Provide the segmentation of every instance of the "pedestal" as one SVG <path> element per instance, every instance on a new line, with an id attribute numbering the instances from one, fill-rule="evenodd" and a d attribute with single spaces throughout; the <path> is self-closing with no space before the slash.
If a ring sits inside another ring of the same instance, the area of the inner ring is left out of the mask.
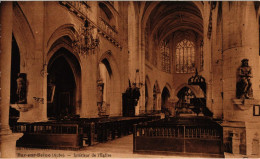
<path id="1" fill-rule="evenodd" d="M 33 108 L 33 105 L 31 104 L 11 104 L 11 107 L 15 109 L 20 112 L 26 112 Z"/>
<path id="2" fill-rule="evenodd" d="M 1 158 L 16 158 L 16 141 L 21 137 L 22 137 L 23 134 L 21 133 L 11 133 L 9 134 L 0 134 L 0 139 L 1 137 L 0 141 L 1 147 Z"/>
<path id="3" fill-rule="evenodd" d="M 234 105 L 235 105 L 241 110 L 247 110 L 254 105 L 259 104 L 260 102 L 260 100 L 256 99 L 232 99 Z"/>

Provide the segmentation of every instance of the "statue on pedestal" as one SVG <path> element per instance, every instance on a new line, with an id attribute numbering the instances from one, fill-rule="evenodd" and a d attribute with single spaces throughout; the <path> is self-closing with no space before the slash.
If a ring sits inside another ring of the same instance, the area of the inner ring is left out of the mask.
<path id="1" fill-rule="evenodd" d="M 240 62 L 242 62 L 242 64 L 239 68 L 238 73 L 239 79 L 236 86 L 236 97 L 239 99 L 246 99 L 253 98 L 253 95 L 252 84 L 250 80 L 253 76 L 252 75 L 252 69 L 248 64 L 249 59 L 244 59 Z"/>
<path id="2" fill-rule="evenodd" d="M 18 104 L 26 104 L 27 102 L 26 95 L 27 91 L 26 82 L 27 84 L 26 74 L 24 73 L 19 73 L 18 76 L 17 81 L 16 79 L 17 83 L 17 89 L 16 93 L 17 97 L 16 102 Z"/>
<path id="3" fill-rule="evenodd" d="M 103 109 L 104 105 L 103 96 L 104 84 L 102 80 L 103 79 L 98 79 L 97 82 L 97 100 L 98 112 L 99 116 L 101 116 L 105 113 L 104 111 L 104 107 Z"/>

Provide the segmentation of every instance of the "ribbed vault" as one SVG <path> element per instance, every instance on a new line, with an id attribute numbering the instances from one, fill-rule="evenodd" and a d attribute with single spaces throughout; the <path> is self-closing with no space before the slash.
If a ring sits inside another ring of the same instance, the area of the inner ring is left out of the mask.
<path id="1" fill-rule="evenodd" d="M 197 6 L 192 2 L 184 2 L 164 1 L 166 2 L 161 2 L 156 4 L 156 5 L 152 10 L 145 25 L 149 30 L 148 32 L 154 37 L 160 41 L 165 38 L 171 35 L 176 31 L 178 31 L 191 30 L 195 32 L 199 35 L 203 35 L 203 21 L 201 13 Z M 151 2 L 146 2 L 145 9 L 144 9 L 146 13 L 145 14 L 149 11 L 149 6 L 155 5 Z"/>

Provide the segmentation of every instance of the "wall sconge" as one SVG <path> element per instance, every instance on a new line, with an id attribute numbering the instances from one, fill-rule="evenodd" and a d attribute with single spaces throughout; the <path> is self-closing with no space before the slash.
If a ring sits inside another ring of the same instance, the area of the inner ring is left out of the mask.
<path id="1" fill-rule="evenodd" d="M 90 51 L 93 50 L 99 46 L 100 42 L 98 37 L 95 39 L 94 40 L 93 33 L 94 26 L 89 24 L 89 23 L 86 19 L 85 22 L 84 26 L 81 26 L 78 32 L 78 34 L 76 34 L 76 37 L 74 41 L 72 42 L 73 50 L 74 53 L 82 54 L 86 55 L 89 54 Z"/>

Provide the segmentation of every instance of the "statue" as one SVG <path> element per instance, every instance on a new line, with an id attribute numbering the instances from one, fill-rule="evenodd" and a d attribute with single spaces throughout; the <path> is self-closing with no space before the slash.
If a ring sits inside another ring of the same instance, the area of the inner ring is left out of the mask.
<path id="1" fill-rule="evenodd" d="M 248 64 L 248 59 L 244 59 L 240 62 L 242 62 L 242 64 L 239 68 L 238 73 L 239 79 L 236 86 L 236 97 L 240 99 L 248 99 L 253 97 L 253 95 L 252 84 L 250 80 L 253 76 L 252 75 L 252 69 Z"/>
<path id="2" fill-rule="evenodd" d="M 132 98 L 134 102 L 134 106 L 137 106 L 140 95 L 140 90 L 137 86 L 136 88 L 136 84 L 134 83 L 133 82 L 132 94 Z"/>
<path id="3" fill-rule="evenodd" d="M 26 82 L 27 82 L 26 78 L 26 74 L 24 73 L 19 73 L 18 76 L 17 81 L 16 79 L 17 83 L 17 89 L 16 93 L 17 97 L 16 103 L 19 104 L 25 104 L 27 103 L 26 94 Z"/>
<path id="4" fill-rule="evenodd" d="M 97 101 L 98 111 L 100 116 L 104 113 L 103 106 L 104 108 L 103 98 L 104 84 L 102 80 L 103 79 L 98 79 L 97 82 Z"/>
<path id="5" fill-rule="evenodd" d="M 136 87 L 136 83 L 133 83 L 133 84 L 132 88 L 130 84 L 126 91 L 127 97 L 129 101 L 130 104 L 129 105 L 133 107 L 136 106 L 137 106 L 139 100 L 140 94 L 140 88 Z"/>

